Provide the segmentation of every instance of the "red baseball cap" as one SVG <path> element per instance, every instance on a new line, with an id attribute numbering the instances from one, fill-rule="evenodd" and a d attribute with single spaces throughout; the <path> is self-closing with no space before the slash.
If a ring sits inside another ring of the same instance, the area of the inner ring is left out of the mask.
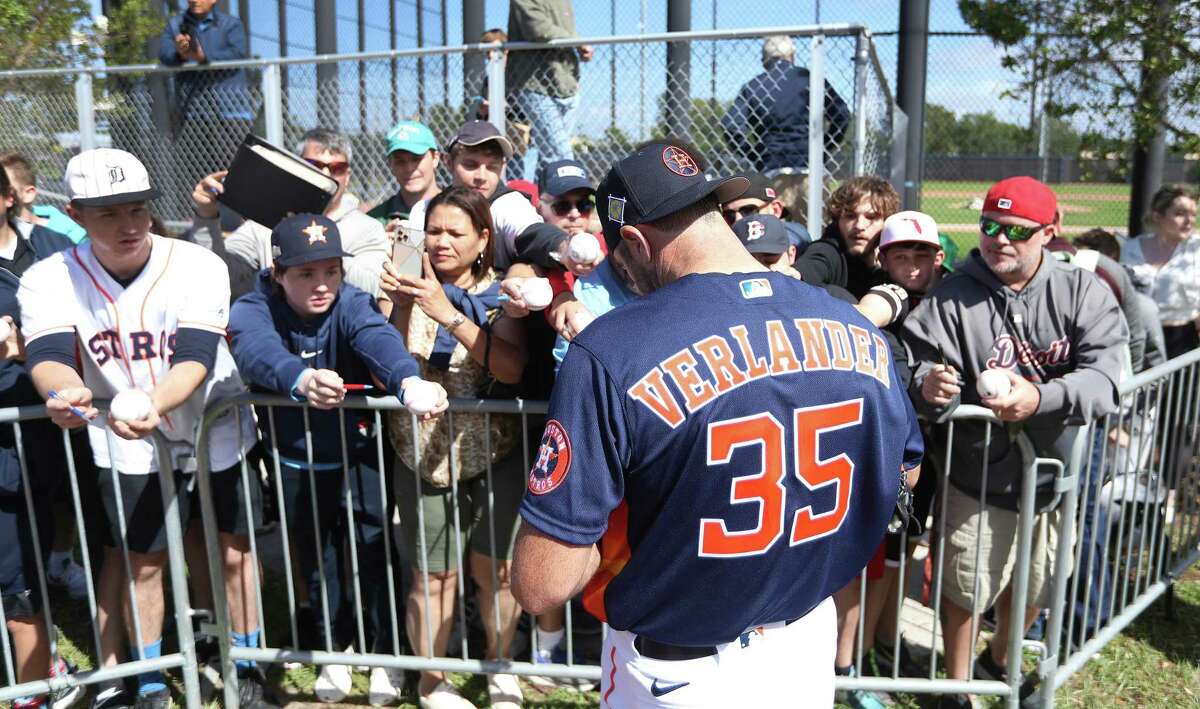
<path id="1" fill-rule="evenodd" d="M 1052 189 L 1045 184 L 1029 176 L 1019 176 L 1002 180 L 994 184 L 987 193 L 982 211 L 1010 215 L 1030 220 L 1043 225 L 1054 223 L 1057 211 L 1057 198 Z"/>
<path id="2" fill-rule="evenodd" d="M 534 183 L 530 181 L 522 179 L 513 179 L 506 182 L 506 186 L 525 195 L 532 203 L 536 208 L 539 204 L 540 196 L 538 186 Z"/>

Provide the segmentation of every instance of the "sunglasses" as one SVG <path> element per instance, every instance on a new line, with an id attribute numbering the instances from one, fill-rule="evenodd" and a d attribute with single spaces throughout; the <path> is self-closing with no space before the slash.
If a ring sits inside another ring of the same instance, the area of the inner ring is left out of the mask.
<path id="1" fill-rule="evenodd" d="M 328 169 L 331 175 L 336 176 L 344 175 L 350 168 L 349 163 L 345 161 L 330 162 L 328 163 L 315 159 L 309 158 L 305 158 L 306 162 L 319 170 L 323 170 Z"/>
<path id="2" fill-rule="evenodd" d="M 980 229 L 982 233 L 991 238 L 997 238 L 1002 232 L 1009 241 L 1017 242 L 1028 240 L 1049 225 L 1044 224 L 1035 226 L 1004 225 L 994 220 L 985 217 L 980 220 Z"/>
<path id="3" fill-rule="evenodd" d="M 732 225 L 737 222 L 741 218 L 752 216 L 758 213 L 760 207 L 753 205 L 745 205 L 736 210 L 730 209 L 726 209 L 722 210 L 722 215 L 727 224 Z"/>
<path id="4" fill-rule="evenodd" d="M 577 209 L 582 216 L 589 216 L 595 207 L 593 197 L 588 197 L 583 199 L 574 201 L 565 199 L 554 200 L 550 206 L 555 215 L 559 217 L 566 217 L 573 209 Z"/>

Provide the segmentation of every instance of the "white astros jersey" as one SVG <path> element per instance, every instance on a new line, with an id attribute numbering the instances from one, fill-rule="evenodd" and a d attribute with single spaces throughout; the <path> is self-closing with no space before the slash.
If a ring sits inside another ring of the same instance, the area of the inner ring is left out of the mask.
<path id="1" fill-rule="evenodd" d="M 77 335 L 77 355 L 82 363 L 82 379 L 96 399 L 112 399 L 118 392 L 132 388 L 152 391 L 167 373 L 175 347 L 176 328 L 193 328 L 221 334 L 213 370 L 193 395 L 163 418 L 158 429 L 173 443 L 174 466 L 186 470 L 191 468 L 196 433 L 207 400 L 239 393 L 245 390 L 225 340 L 230 292 L 227 268 L 219 258 L 201 246 L 151 234 L 152 252 L 144 270 L 124 288 L 97 262 L 89 242 L 55 254 L 31 266 L 23 276 L 18 293 L 26 342 L 51 334 L 71 332 Z M 106 420 L 101 416 L 88 428 L 96 465 L 110 468 L 108 439 L 118 471 L 128 474 L 147 474 L 158 469 L 150 440 L 129 441 L 105 434 Z M 211 470 L 221 470 L 236 464 L 239 454 L 254 444 L 254 424 L 248 407 L 242 407 L 239 430 L 232 410 L 212 425 L 208 438 Z"/>

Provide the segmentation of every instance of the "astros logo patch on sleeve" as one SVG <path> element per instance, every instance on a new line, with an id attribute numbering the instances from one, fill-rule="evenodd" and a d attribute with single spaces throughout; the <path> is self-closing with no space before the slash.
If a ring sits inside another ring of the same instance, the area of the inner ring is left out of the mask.
<path id="1" fill-rule="evenodd" d="M 569 471 L 571 462 L 571 443 L 566 431 L 560 422 L 552 419 L 548 421 L 539 447 L 537 458 L 528 478 L 528 489 L 532 494 L 543 495 L 555 489 L 564 481 Z"/>

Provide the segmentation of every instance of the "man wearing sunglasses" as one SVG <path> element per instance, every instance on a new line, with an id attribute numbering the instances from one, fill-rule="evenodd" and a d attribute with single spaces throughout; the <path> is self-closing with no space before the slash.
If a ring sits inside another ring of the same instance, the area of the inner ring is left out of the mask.
<path id="1" fill-rule="evenodd" d="M 794 248 L 796 254 L 801 253 L 812 240 L 809 232 L 803 225 L 784 220 L 784 205 L 772 183 L 760 173 L 749 172 L 744 174 L 750 181 L 750 186 L 742 196 L 721 206 L 722 217 L 731 227 L 740 220 L 755 215 L 771 215 L 781 220 L 786 231 L 789 244 Z"/>
<path id="2" fill-rule="evenodd" d="M 318 128 L 306 132 L 296 144 L 295 152 L 310 164 L 333 178 L 339 186 L 325 210 L 325 215 L 337 223 L 344 248 L 351 256 L 345 260 L 345 281 L 376 296 L 383 262 L 390 257 L 390 244 L 382 224 L 360 210 L 360 199 L 347 191 L 353 173 L 351 168 L 352 146 L 346 137 L 332 131 Z M 226 238 L 220 228 L 217 196 L 224 191 L 223 180 L 228 172 L 223 170 L 207 176 L 196 185 L 192 194 L 196 231 L 210 235 L 212 250 L 226 262 L 230 272 L 232 300 L 254 289 L 259 271 L 272 265 L 271 230 L 274 225 L 264 225 L 247 220 Z"/>
<path id="3" fill-rule="evenodd" d="M 986 196 L 980 224 L 979 248 L 921 302 L 904 323 L 904 336 L 912 351 L 915 372 L 910 392 L 918 410 L 935 420 L 961 403 L 987 406 L 1005 422 L 1019 422 L 1039 455 L 1067 460 L 1071 438 L 1067 426 L 1081 426 L 1118 408 L 1117 386 L 1129 333 L 1113 293 L 1095 274 L 1059 261 L 1043 249 L 1061 229 L 1061 216 L 1053 190 L 1031 177 L 1013 177 L 994 184 Z M 992 431 L 986 479 L 981 465 L 987 424 L 960 422 L 956 429 L 946 501 L 946 569 L 943 610 L 947 676 L 967 680 L 976 638 L 971 636 L 972 616 L 995 606 L 997 620 L 995 639 L 974 662 L 975 677 L 1000 680 L 1006 674 L 1008 637 L 1015 623 L 1027 631 L 1041 609 L 1049 607 L 1057 539 L 1058 512 L 1052 473 L 1039 474 L 1036 495 L 1034 542 L 1030 555 L 1028 594 L 1023 618 L 1011 618 L 1009 586 L 1016 560 L 1015 543 L 1023 464 L 1016 446 L 1001 428 Z M 1009 391 L 985 398 L 977 392 L 977 379 L 989 368 L 1005 373 Z M 942 706 L 970 706 L 969 696 L 943 696 Z M 986 484 L 986 516 L 980 513 L 984 479 Z M 1022 698 L 1032 693 L 1033 683 L 1022 685 Z M 983 550 L 976 569 L 977 542 Z"/>

